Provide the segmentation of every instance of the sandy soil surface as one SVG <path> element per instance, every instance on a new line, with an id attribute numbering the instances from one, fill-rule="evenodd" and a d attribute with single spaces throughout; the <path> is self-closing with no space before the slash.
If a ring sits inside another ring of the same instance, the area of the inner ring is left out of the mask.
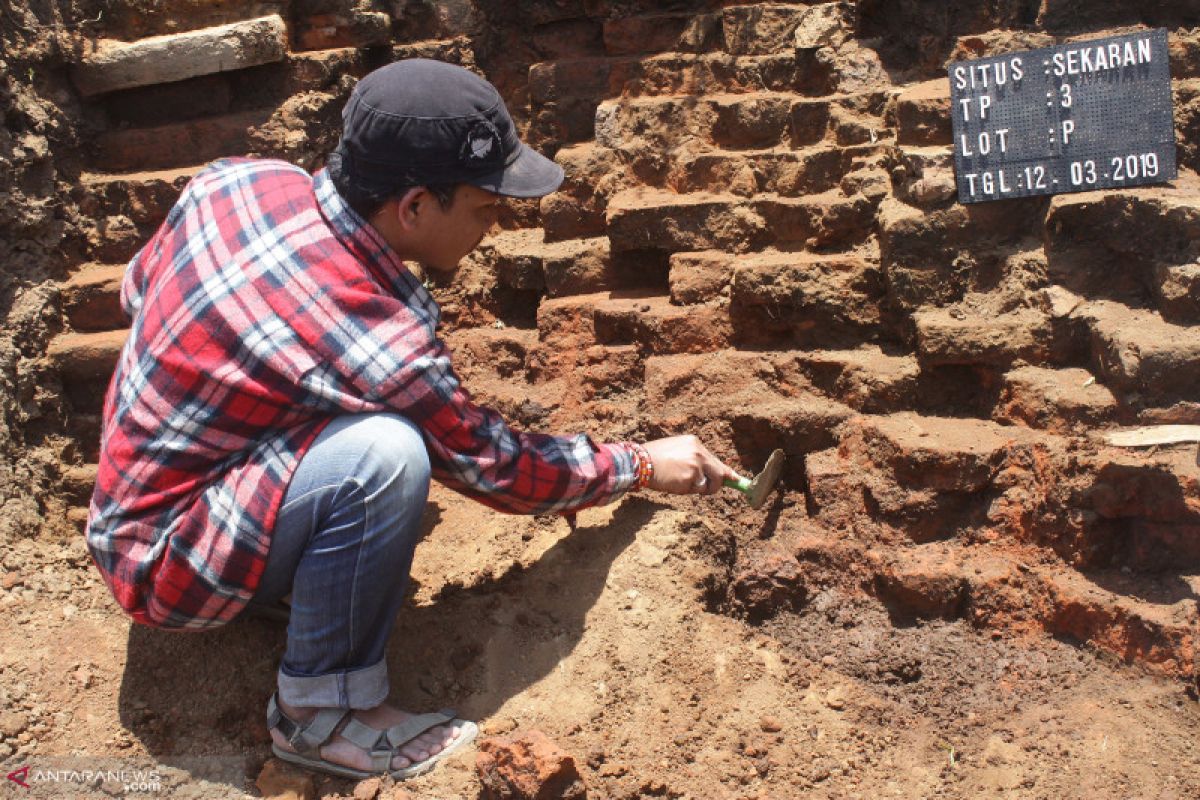
<path id="1" fill-rule="evenodd" d="M 485 736 L 539 728 L 576 759 L 592 797 L 753 798 L 828 797 L 1188 798 L 1200 795 L 1196 743 L 1200 710 L 1183 685 L 1105 661 L 1083 648 L 1043 638 L 1015 641 L 975 630 L 962 621 L 897 625 L 875 601 L 831 590 L 758 626 L 709 610 L 705 590 L 745 536 L 759 536 L 730 498 L 678 501 L 649 495 L 581 513 L 576 520 L 503 517 L 439 488 L 432 498 L 414 572 L 412 603 L 400 619 L 388 653 L 396 702 L 424 711 L 450 704 L 480 722 Z M 131 625 L 110 600 L 79 539 L 60 543 L 23 541 L 3 556 L 0 696 L 5 770 L 147 770 L 158 784 L 141 793 L 112 776 L 87 783 L 82 777 L 5 789 L 9 796 L 52 797 L 161 796 L 204 798 L 258 796 L 253 782 L 270 755 L 263 713 L 285 637 L 280 624 L 247 618 L 209 635 L 172 634 Z M 480 788 L 470 752 L 403 786 L 413 798 L 476 797 Z M 317 779 L 317 791 L 324 798 L 354 796 L 354 781 Z"/>

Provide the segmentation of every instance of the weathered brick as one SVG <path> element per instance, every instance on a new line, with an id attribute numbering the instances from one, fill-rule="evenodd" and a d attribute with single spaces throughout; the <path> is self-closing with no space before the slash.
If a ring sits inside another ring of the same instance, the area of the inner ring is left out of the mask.
<path id="1" fill-rule="evenodd" d="M 656 297 L 611 299 L 596 306 L 594 319 L 596 340 L 604 344 L 636 344 L 647 353 L 654 354 L 714 352 L 728 347 L 731 330 L 727 309 L 712 306 L 686 307 L 672 305 L 666 297 Z"/>
<path id="2" fill-rule="evenodd" d="M 128 335 L 127 329 L 96 333 L 73 333 L 60 335 L 51 341 L 47 354 L 52 365 L 61 373 L 65 380 L 84 382 L 108 379 L 116 366 L 121 350 Z"/>
<path id="3" fill-rule="evenodd" d="M 588 143 L 560 149 L 555 157 L 556 162 L 563 166 L 566 177 L 558 191 L 543 198 L 540 202 L 540 215 L 547 242 L 594 236 L 604 233 L 606 229 L 605 215 L 610 195 L 623 186 L 627 179 L 620 155 L 611 150 Z"/>
<path id="4" fill-rule="evenodd" d="M 719 34 L 719 19 L 713 14 L 665 13 L 606 20 L 603 27 L 603 39 L 606 50 L 612 55 L 621 55 L 664 52 L 703 52 L 714 45 Z"/>
<path id="5" fill-rule="evenodd" d="M 283 20 L 277 14 L 250 20 L 181 33 L 153 37 L 129 43 L 104 40 L 75 67 L 72 73 L 73 82 L 83 95 L 90 96 L 127 88 L 173 82 L 201 75 L 244 68 L 283 60 L 286 53 L 286 33 Z"/>
<path id="6" fill-rule="evenodd" d="M 669 282 L 672 301 L 680 305 L 687 305 L 708 302 L 719 297 L 732 278 L 735 256 L 721 251 L 699 251 L 673 254 L 670 258 Z"/>
<path id="7" fill-rule="evenodd" d="M 806 5 L 761 4 L 730 6 L 722 10 L 722 18 L 725 50 L 735 55 L 757 55 L 795 51 L 795 32 L 809 10 Z"/>
<path id="8" fill-rule="evenodd" d="M 878 267 L 854 256 L 842 255 L 829 256 L 806 253 L 754 254 L 737 260 L 731 285 L 731 310 L 740 329 L 748 329 L 744 335 L 761 331 L 784 331 L 794 334 L 815 330 L 822 337 L 839 335 L 851 330 L 869 337 L 879 322 L 878 303 L 883 294 L 882 278 Z"/>
<path id="9" fill-rule="evenodd" d="M 1034 428 L 1059 433 L 1079 432 L 1099 427 L 1118 419 L 1122 409 L 1111 391 L 1086 370 L 1078 368 L 1051 369 L 1029 366 L 1013 370 L 1005 374 L 1001 394 L 992 418 L 1002 423 L 1018 423 Z"/>
<path id="10" fill-rule="evenodd" d="M 789 352 L 779 366 L 783 374 L 789 376 L 793 370 L 798 371 L 804 379 L 824 393 L 859 411 L 874 414 L 885 414 L 912 407 L 919 389 L 920 367 L 915 357 L 908 355 L 889 355 L 875 345 L 865 345 L 852 350 L 800 350 Z"/>
<path id="11" fill-rule="evenodd" d="M 932 417 L 905 412 L 886 416 L 856 418 L 847 424 L 854 427 L 843 436 L 843 448 L 849 438 L 858 438 L 865 454 L 875 466 L 887 468 L 901 487 L 947 492 L 964 493 L 978 492 L 990 484 L 1013 443 L 1028 441 L 1033 434 L 1020 428 L 1004 427 L 992 422 L 975 419 Z"/>
<path id="12" fill-rule="evenodd" d="M 84 266 L 62 286 L 63 309 L 72 328 L 77 331 L 100 331 L 126 328 L 130 324 L 120 306 L 120 286 L 125 273 L 125 265 L 97 265 Z"/>
<path id="13" fill-rule="evenodd" d="M 877 591 L 900 616 L 923 619 L 938 618 L 947 619 L 960 618 L 965 612 L 969 594 L 968 571 L 954 557 L 955 547 L 938 542 L 908 548 L 902 551 L 902 557 L 884 566 L 877 578 Z"/>
<path id="14" fill-rule="evenodd" d="M 988 203 L 965 206 L 956 204 L 944 209 L 925 211 L 894 200 L 885 200 L 878 212 L 881 257 L 887 281 L 889 299 L 899 310 L 912 311 L 925 305 L 944 305 L 959 300 L 972 289 L 986 290 L 992 277 L 1001 273 L 1014 245 L 1021 242 L 1043 217 L 1046 201 L 1026 200 L 1015 203 Z"/>
<path id="15" fill-rule="evenodd" d="M 696 193 L 685 195 L 646 189 L 633 189 L 620 192 L 609 200 L 607 212 L 608 234 L 614 250 L 649 249 L 672 251 L 718 249 L 739 252 L 754 249 L 769 239 L 766 221 L 744 200 L 734 196 Z"/>
<path id="16" fill-rule="evenodd" d="M 911 86 L 896 97 L 894 111 L 896 119 L 897 143 L 904 145 L 942 145 L 951 144 L 952 137 L 949 81 L 943 78 Z"/>
<path id="17" fill-rule="evenodd" d="M 271 119 L 272 109 L 259 109 L 210 118 L 145 128 L 107 131 L 98 138 L 99 163 L 103 163 L 106 169 L 117 171 L 160 170 L 192 164 L 200 164 L 225 156 L 245 154 L 249 149 L 248 136 L 251 130 Z"/>
<path id="18" fill-rule="evenodd" d="M 1096 302 L 1077 312 L 1088 324 L 1092 332 L 1093 369 L 1109 387 L 1128 394 L 1136 394 L 1139 400 L 1146 405 L 1163 405 L 1176 400 L 1194 399 L 1200 382 L 1200 327 L 1173 325 L 1151 311 L 1131 309 L 1115 302 Z"/>
<path id="19" fill-rule="evenodd" d="M 1200 177 L 1184 171 L 1172 186 L 1104 192 L 1090 192 L 1055 196 L 1045 219 L 1045 243 L 1050 279 L 1078 293 L 1118 300 L 1133 305 L 1142 305 L 1153 299 L 1163 304 L 1159 309 L 1176 321 L 1186 323 L 1198 321 L 1195 303 L 1179 295 L 1170 270 L 1158 272 L 1159 268 L 1193 264 L 1200 260 Z"/>
<path id="20" fill-rule="evenodd" d="M 140 227 L 157 226 L 165 218 L 186 184 L 195 174 L 198 168 L 190 166 L 181 168 L 129 174 L 114 174 L 84 173 L 80 179 L 80 205 L 83 212 L 93 217 L 123 215 Z"/>
<path id="21" fill-rule="evenodd" d="M 724 190 L 743 196 L 766 193 L 774 193 L 789 197 L 823 193 L 837 187 L 858 162 L 875 150 L 871 147 L 844 147 L 823 146 L 800 150 L 781 150 L 776 148 L 764 150 L 681 152 L 672 158 L 665 184 L 679 193 Z"/>
<path id="22" fill-rule="evenodd" d="M 1005 366 L 1018 358 L 1033 363 L 1047 363 L 1055 360 L 1055 337 L 1051 317 L 1038 309 L 1019 309 L 999 314 L 951 307 L 923 310 L 913 315 L 917 334 L 918 350 L 922 362 L 929 365 L 972 364 Z"/>

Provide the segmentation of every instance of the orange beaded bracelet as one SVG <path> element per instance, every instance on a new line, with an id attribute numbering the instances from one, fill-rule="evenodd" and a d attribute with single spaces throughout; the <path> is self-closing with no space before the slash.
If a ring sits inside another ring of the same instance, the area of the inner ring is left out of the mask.
<path id="1" fill-rule="evenodd" d="M 646 488 L 653 477 L 654 467 L 648 452 L 642 444 L 631 442 L 627 444 L 633 456 L 636 481 L 632 489 L 636 491 Z"/>

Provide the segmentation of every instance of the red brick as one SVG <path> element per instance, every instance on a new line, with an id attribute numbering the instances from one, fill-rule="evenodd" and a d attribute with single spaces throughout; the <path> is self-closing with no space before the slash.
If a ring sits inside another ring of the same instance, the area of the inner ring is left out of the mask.
<path id="1" fill-rule="evenodd" d="M 87 265 L 62 285 L 63 309 L 73 329 L 80 331 L 99 331 L 128 328 L 129 322 L 120 306 L 120 289 L 126 265 Z"/>
<path id="2" fill-rule="evenodd" d="M 582 800 L 588 793 L 573 757 L 560 748 L 542 732 L 534 730 L 507 737 L 492 737 L 480 742 L 476 759 L 476 769 L 481 785 L 481 797 L 488 800 Z"/>

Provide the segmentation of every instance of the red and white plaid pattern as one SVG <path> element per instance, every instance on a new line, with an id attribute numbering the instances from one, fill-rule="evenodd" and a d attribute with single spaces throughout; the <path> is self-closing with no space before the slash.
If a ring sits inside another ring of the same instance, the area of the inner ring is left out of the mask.
<path id="1" fill-rule="evenodd" d="M 436 479 L 475 499 L 513 514 L 564 511 L 610 502 L 633 485 L 636 478 L 628 444 L 596 444 L 586 436 L 563 437 L 513 432 L 496 412 L 475 405 L 452 369 L 449 353 L 435 333 L 440 313 L 435 301 L 371 227 L 346 206 L 323 171 L 314 176 L 283 162 L 234 159 L 214 163 L 192 180 L 160 229 L 127 266 L 121 301 L 133 325 L 106 395 L 99 472 L 86 534 L 89 548 L 117 601 L 139 622 L 170 628 L 204 629 L 232 620 L 253 595 L 262 574 L 278 509 L 296 465 L 325 423 L 337 415 L 390 411 L 405 415 L 423 430 Z"/>

